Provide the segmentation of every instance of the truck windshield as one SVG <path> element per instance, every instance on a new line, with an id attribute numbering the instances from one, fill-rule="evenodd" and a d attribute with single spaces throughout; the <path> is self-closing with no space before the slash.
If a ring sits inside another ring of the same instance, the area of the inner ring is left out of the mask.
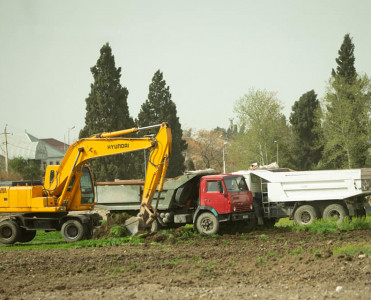
<path id="1" fill-rule="evenodd" d="M 83 173 L 80 180 L 81 194 L 81 204 L 90 204 L 94 202 L 94 190 L 90 172 L 88 168 L 87 167 L 83 167 L 82 171 Z"/>
<path id="2" fill-rule="evenodd" d="M 228 177 L 224 178 L 224 180 L 227 190 L 230 192 L 249 191 L 247 185 L 243 176 L 239 177 Z"/>

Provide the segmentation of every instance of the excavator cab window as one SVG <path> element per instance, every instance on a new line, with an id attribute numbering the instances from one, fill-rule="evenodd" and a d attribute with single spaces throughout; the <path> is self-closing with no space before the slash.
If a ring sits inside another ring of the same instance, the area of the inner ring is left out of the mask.
<path id="1" fill-rule="evenodd" d="M 81 194 L 81 204 L 90 204 L 94 202 L 94 190 L 93 183 L 90 171 L 87 167 L 83 167 L 82 170 L 83 173 L 80 180 Z"/>
<path id="2" fill-rule="evenodd" d="M 49 184 L 51 184 L 53 180 L 55 175 L 55 171 L 53 170 L 50 171 L 49 182 L 50 180 Z"/>

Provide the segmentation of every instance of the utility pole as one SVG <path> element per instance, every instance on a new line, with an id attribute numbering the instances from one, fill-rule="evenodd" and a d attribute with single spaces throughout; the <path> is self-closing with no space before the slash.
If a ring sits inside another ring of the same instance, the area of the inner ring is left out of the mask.
<path id="1" fill-rule="evenodd" d="M 279 153 L 278 150 L 279 152 L 278 148 L 279 150 L 278 141 L 274 141 L 274 142 L 276 145 L 276 162 L 278 166 L 279 162 Z"/>
<path id="2" fill-rule="evenodd" d="M 7 123 L 4 129 L 4 133 L 5 145 L 5 167 L 6 173 L 8 176 L 8 155 L 7 140 L 7 130 L 6 132 Z"/>
<path id="3" fill-rule="evenodd" d="M 224 142 L 223 145 L 223 150 L 222 148 L 223 152 L 223 172 L 225 175 L 226 171 L 226 167 L 225 154 L 225 147 L 228 143 L 229 142 Z"/>

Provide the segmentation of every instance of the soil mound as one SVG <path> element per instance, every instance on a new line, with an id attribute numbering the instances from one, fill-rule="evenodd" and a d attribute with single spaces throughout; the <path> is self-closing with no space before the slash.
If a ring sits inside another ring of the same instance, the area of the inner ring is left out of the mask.
<path id="1" fill-rule="evenodd" d="M 97 227 L 94 231 L 93 235 L 93 239 L 98 239 L 106 237 L 106 238 L 113 237 L 120 237 L 127 236 L 128 232 L 124 224 L 127 219 L 127 217 L 123 214 L 110 214 L 108 215 L 107 216 L 107 220 L 99 227 Z"/>

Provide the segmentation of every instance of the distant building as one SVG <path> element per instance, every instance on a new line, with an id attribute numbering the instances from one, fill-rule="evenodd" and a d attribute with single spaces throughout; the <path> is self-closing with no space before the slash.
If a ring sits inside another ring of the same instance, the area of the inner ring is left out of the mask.
<path id="1" fill-rule="evenodd" d="M 0 155 L 5 157 L 6 153 L 6 148 L 9 161 L 10 160 L 19 157 L 21 157 L 27 160 L 33 160 L 40 163 L 42 161 L 47 159 L 48 155 L 45 144 L 35 137 L 30 134 L 26 132 L 24 133 L 19 133 L 7 134 L 7 143 L 5 146 L 5 139 L 2 141 L 0 149 Z"/>
<path id="2" fill-rule="evenodd" d="M 42 169 L 45 170 L 47 165 L 59 165 L 63 158 L 65 153 L 69 146 L 69 145 L 52 138 L 48 138 L 50 139 L 43 139 L 39 140 L 42 141 L 45 145 L 48 153 L 48 157 L 42 163 Z"/>
<path id="3" fill-rule="evenodd" d="M 24 133 L 17 133 L 7 134 L 7 143 L 5 146 L 5 139 L 0 139 L 0 157 L 2 157 L 1 161 L 5 161 L 6 151 L 7 148 L 8 160 L 16 158 L 21 157 L 27 160 L 32 160 L 39 164 L 42 170 L 45 170 L 47 165 L 59 164 L 63 158 L 65 153 L 64 149 L 68 149 L 68 145 L 51 138 L 52 139 L 45 139 L 41 140 L 26 132 Z"/>

